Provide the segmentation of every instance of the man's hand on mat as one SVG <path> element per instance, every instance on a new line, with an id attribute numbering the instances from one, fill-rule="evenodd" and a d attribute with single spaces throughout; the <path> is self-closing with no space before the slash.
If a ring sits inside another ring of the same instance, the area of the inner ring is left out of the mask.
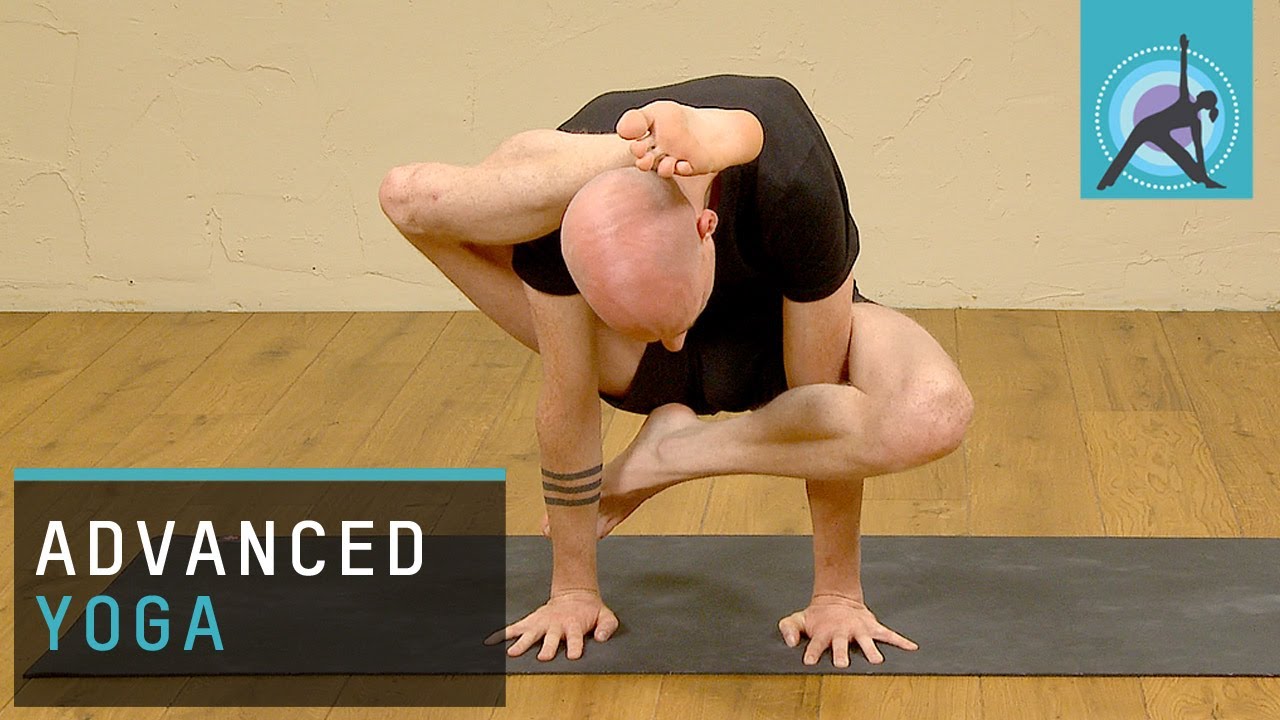
<path id="1" fill-rule="evenodd" d="M 881 664 L 884 660 L 874 641 L 884 642 L 909 651 L 918 650 L 918 645 L 881 624 L 865 604 L 848 597 L 832 595 L 820 595 L 812 598 L 809 607 L 780 620 L 778 627 L 788 647 L 798 647 L 802 634 L 810 638 L 802 661 L 807 665 L 816 665 L 827 648 L 832 650 L 833 664 L 841 669 L 850 665 L 849 651 L 850 641 L 855 641 L 871 664 Z"/>
<path id="2" fill-rule="evenodd" d="M 699 175 L 718 171 L 711 149 L 700 141 L 697 127 L 699 120 L 694 109 L 672 101 L 657 101 L 636 109 L 629 110 L 621 116 L 616 126 L 617 135 L 632 141 L 631 150 L 636 159 L 636 167 L 644 171 L 655 171 L 662 177 Z"/>
<path id="3" fill-rule="evenodd" d="M 584 589 L 554 592 L 546 604 L 523 619 L 488 637 L 484 644 L 491 645 L 518 638 L 506 651 L 510 657 L 520 656 L 541 640 L 542 646 L 537 658 L 541 661 L 550 661 L 555 657 L 563 639 L 568 659 L 575 660 L 581 658 L 585 636 L 592 635 L 597 642 L 606 642 L 618 628 L 619 622 L 616 616 L 603 602 L 598 592 Z"/>

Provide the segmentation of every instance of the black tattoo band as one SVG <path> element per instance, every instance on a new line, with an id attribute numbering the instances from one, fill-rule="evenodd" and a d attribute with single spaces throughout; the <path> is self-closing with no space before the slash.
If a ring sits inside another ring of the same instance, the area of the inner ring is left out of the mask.
<path id="1" fill-rule="evenodd" d="M 597 489 L 602 485 L 602 479 L 598 479 L 585 485 L 575 486 L 563 486 L 544 481 L 542 484 L 544 491 L 568 494 L 574 494 L 581 493 Z"/>
<path id="2" fill-rule="evenodd" d="M 546 505 L 564 507 L 573 507 L 589 505 L 596 503 L 601 499 L 601 494 L 597 492 L 590 497 L 571 500 L 544 496 L 544 501 Z"/>
<path id="3" fill-rule="evenodd" d="M 587 470 L 571 473 L 558 473 L 542 468 L 542 475 L 549 480 L 560 481 L 570 481 L 584 479 L 595 475 L 599 473 L 603 470 L 603 463 Z"/>

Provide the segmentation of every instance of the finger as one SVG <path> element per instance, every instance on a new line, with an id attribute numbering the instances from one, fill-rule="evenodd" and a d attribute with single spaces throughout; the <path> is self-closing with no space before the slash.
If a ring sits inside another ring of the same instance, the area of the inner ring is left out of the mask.
<path id="1" fill-rule="evenodd" d="M 547 538 L 551 538 L 550 523 L 548 515 L 544 512 L 541 528 L 542 535 Z"/>
<path id="2" fill-rule="evenodd" d="M 884 660 L 883 656 L 876 646 L 874 640 L 869 636 L 864 635 L 857 637 L 857 641 L 864 655 L 871 664 L 881 664 Z"/>
<path id="3" fill-rule="evenodd" d="M 697 174 L 689 161 L 681 160 L 676 163 L 675 174 L 682 176 L 692 176 Z"/>
<path id="4" fill-rule="evenodd" d="M 823 652 L 829 644 L 825 641 L 821 641 L 817 638 L 811 638 L 806 648 L 803 659 L 804 665 L 816 665 L 819 661 Z"/>
<path id="5" fill-rule="evenodd" d="M 905 650 L 913 651 L 918 650 L 919 647 L 917 643 L 887 628 L 882 628 L 881 632 L 873 636 L 876 640 L 888 643 Z"/>
<path id="6" fill-rule="evenodd" d="M 511 657 L 518 657 L 531 648 L 542 636 L 542 631 L 536 630 L 531 630 L 519 636 L 521 637 L 507 650 L 507 654 Z"/>
<path id="7" fill-rule="evenodd" d="M 595 639 L 599 642 L 605 642 L 611 637 L 618 628 L 620 624 L 615 614 L 606 608 L 599 615 L 595 632 Z"/>
<path id="8" fill-rule="evenodd" d="M 671 178 L 675 173 L 676 166 L 679 161 L 675 158 L 669 155 L 663 157 L 659 163 L 658 172 L 659 175 L 664 178 Z"/>
<path id="9" fill-rule="evenodd" d="M 620 118 L 615 128 L 618 135 L 627 140 L 637 140 L 642 137 L 649 131 L 651 121 L 642 108 L 627 110 Z"/>
<path id="10" fill-rule="evenodd" d="M 834 637 L 831 644 L 833 660 L 833 665 L 838 668 L 846 668 L 850 666 L 849 649 L 849 639 L 847 636 L 839 635 Z"/>
<path id="11" fill-rule="evenodd" d="M 583 632 L 579 626 L 571 624 L 566 629 L 565 641 L 566 647 L 566 655 L 569 660 L 578 660 L 582 655 L 584 643 Z"/>
<path id="12" fill-rule="evenodd" d="M 489 646 L 497 644 L 505 639 L 506 633 L 506 628 L 495 631 L 484 639 L 483 644 Z"/>
<path id="13" fill-rule="evenodd" d="M 804 631 L 803 618 L 798 612 L 779 621 L 779 629 L 785 643 L 790 647 L 795 647 L 799 644 L 801 636 Z"/>
<path id="14" fill-rule="evenodd" d="M 536 658 L 541 661 L 549 661 L 555 658 L 562 636 L 562 631 L 557 625 L 549 629 L 544 637 L 541 649 Z"/>
<path id="15" fill-rule="evenodd" d="M 485 645 L 492 645 L 503 641 L 510 640 L 523 633 L 523 621 L 508 626 L 500 630 L 496 631 L 486 638 Z"/>

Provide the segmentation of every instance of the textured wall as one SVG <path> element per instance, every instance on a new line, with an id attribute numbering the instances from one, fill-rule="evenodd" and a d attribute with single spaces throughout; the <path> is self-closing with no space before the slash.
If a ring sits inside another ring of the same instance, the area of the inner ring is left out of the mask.
<path id="1" fill-rule="evenodd" d="M 1256 201 L 1085 202 L 1078 199 L 1078 4 L 1056 0 L 980 0 L 973 2 L 866 0 L 807 12 L 789 4 L 752 0 L 500 3 L 393 0 L 386 2 L 92 2 L 4 0 L 0 13 L 0 285 L 0 309 L 364 309 L 465 307 L 465 300 L 397 235 L 378 210 L 376 188 L 386 168 L 413 160 L 475 161 L 507 134 L 533 126 L 554 126 L 592 95 L 610 88 L 656 84 L 721 71 L 783 75 L 800 87 L 821 119 L 844 169 L 865 244 L 857 275 L 868 293 L 890 304 L 925 306 L 1275 308 L 1280 301 L 1280 206 L 1275 201 L 1280 141 L 1265 122 L 1256 134 Z M 1280 1 L 1255 0 L 1256 119 L 1274 117 L 1280 93 Z"/>

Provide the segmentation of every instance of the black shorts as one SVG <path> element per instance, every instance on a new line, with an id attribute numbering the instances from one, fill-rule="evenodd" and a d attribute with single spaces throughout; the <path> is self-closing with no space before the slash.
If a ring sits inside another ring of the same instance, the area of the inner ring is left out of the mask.
<path id="1" fill-rule="evenodd" d="M 626 396 L 619 398 L 601 393 L 600 397 L 617 409 L 646 415 L 656 407 L 669 403 L 682 403 L 702 415 L 725 411 L 734 412 L 756 409 L 788 390 L 783 354 L 781 308 L 777 314 L 763 317 L 705 318 L 691 329 L 681 350 L 674 353 L 668 351 L 658 342 L 647 346 Z M 855 287 L 853 302 L 874 302 L 862 296 Z"/>

